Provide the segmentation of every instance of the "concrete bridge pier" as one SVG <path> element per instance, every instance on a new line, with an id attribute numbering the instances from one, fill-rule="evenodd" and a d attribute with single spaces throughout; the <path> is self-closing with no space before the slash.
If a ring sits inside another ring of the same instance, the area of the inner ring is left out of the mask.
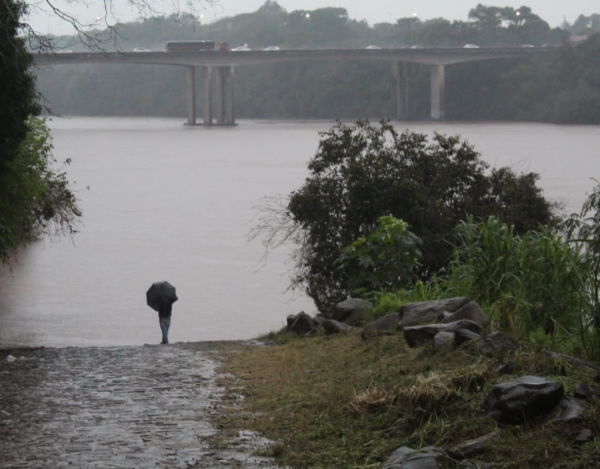
<path id="1" fill-rule="evenodd" d="M 397 120 L 409 120 L 411 116 L 410 109 L 410 63 L 396 62 L 396 75 L 397 81 L 396 85 L 397 101 Z"/>
<path id="2" fill-rule="evenodd" d="M 187 125 L 191 126 L 196 125 L 196 103 L 195 80 L 195 66 L 186 66 L 186 76 L 187 94 L 188 114 Z"/>
<path id="3" fill-rule="evenodd" d="M 237 125 L 235 124 L 234 101 L 234 69 L 231 65 L 224 67 L 217 67 L 216 72 L 216 113 L 217 125 L 232 126 Z"/>
<path id="4" fill-rule="evenodd" d="M 431 80 L 430 84 L 431 88 L 431 120 L 443 120 L 445 116 L 445 65 L 433 65 L 430 70 L 430 76 Z"/>
<path id="5" fill-rule="evenodd" d="M 212 91 L 211 87 L 212 81 L 212 66 L 206 66 L 202 68 L 202 85 L 203 89 L 202 96 L 203 118 L 203 126 L 211 126 L 213 121 Z"/>

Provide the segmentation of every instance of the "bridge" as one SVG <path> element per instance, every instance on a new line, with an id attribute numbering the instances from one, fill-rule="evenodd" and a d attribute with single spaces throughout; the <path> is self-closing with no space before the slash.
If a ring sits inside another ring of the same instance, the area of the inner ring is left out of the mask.
<path id="1" fill-rule="evenodd" d="M 188 110 L 187 125 L 197 125 L 195 75 L 197 66 L 202 68 L 202 91 L 203 125 L 235 125 L 234 78 L 234 68 L 241 66 L 285 62 L 328 60 L 354 60 L 385 61 L 395 63 L 397 68 L 397 118 L 402 121 L 408 117 L 408 99 L 410 95 L 410 82 L 408 78 L 408 66 L 413 63 L 430 67 L 431 119 L 440 121 L 445 115 L 445 68 L 450 65 L 475 61 L 531 57 L 535 55 L 551 53 L 553 49 L 543 48 L 399 48 L 395 49 L 335 49 L 313 50 L 249 51 L 140 52 L 99 52 L 34 54 L 34 64 L 38 66 L 88 64 L 148 64 L 186 67 L 186 87 Z"/>

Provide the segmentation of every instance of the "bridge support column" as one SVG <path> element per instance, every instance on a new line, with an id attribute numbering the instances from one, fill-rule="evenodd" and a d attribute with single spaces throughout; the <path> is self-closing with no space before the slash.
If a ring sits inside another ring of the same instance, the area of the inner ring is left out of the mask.
<path id="1" fill-rule="evenodd" d="M 202 96 L 203 114 L 203 125 L 207 126 L 211 126 L 213 118 L 212 95 L 212 66 L 206 66 L 202 68 L 203 84 L 202 82 L 203 92 Z"/>
<path id="2" fill-rule="evenodd" d="M 431 119 L 436 120 L 443 120 L 445 116 L 445 65 L 434 65 L 431 69 Z"/>
<path id="3" fill-rule="evenodd" d="M 396 66 L 397 76 L 396 90 L 397 96 L 397 120 L 408 120 L 410 117 L 410 105 L 409 101 L 410 97 L 410 63 L 397 62 Z"/>
<path id="4" fill-rule="evenodd" d="M 235 125 L 234 102 L 234 94 L 233 67 L 230 66 L 226 67 L 216 67 L 216 117 L 218 125 L 224 125 L 228 126 Z"/>
<path id="5" fill-rule="evenodd" d="M 234 95 L 234 69 L 231 65 L 230 67 L 225 68 L 224 73 L 224 96 L 223 96 L 225 116 L 225 125 L 235 125 L 235 118 Z"/>
<path id="6" fill-rule="evenodd" d="M 191 126 L 196 125 L 196 104 L 195 81 L 195 66 L 186 66 L 187 90 L 187 96 L 188 114 L 187 125 Z"/>

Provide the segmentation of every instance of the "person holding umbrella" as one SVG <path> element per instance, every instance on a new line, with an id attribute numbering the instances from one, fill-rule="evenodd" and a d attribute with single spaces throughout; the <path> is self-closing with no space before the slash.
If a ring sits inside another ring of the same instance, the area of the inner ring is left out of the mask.
<path id="1" fill-rule="evenodd" d="M 168 344 L 168 334 L 171 322 L 172 308 L 172 304 L 179 299 L 176 294 L 175 287 L 166 281 L 153 283 L 149 290 L 147 292 L 147 304 L 153 309 L 158 312 L 159 318 L 159 323 L 162 334 L 162 339 L 161 344 Z"/>

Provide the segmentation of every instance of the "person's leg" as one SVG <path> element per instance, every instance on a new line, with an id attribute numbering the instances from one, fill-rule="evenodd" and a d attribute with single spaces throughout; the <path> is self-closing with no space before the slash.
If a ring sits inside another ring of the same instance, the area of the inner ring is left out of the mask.
<path id="1" fill-rule="evenodd" d="M 169 317 L 159 317 L 160 329 L 161 327 L 162 335 L 162 343 L 164 344 L 168 344 L 168 333 L 170 325 L 171 318 Z"/>

